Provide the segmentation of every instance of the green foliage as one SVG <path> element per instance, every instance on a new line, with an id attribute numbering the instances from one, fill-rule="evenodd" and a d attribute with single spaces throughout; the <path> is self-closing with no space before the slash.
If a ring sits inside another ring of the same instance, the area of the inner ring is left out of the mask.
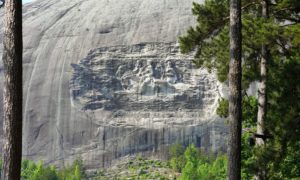
<path id="1" fill-rule="evenodd" d="M 177 172 L 181 172 L 184 167 L 186 163 L 186 160 L 183 154 L 184 154 L 185 149 L 183 145 L 178 143 L 179 144 L 172 145 L 169 149 L 170 161 L 169 163 L 171 168 L 177 171 Z"/>
<path id="2" fill-rule="evenodd" d="M 257 109 L 258 103 L 256 98 L 252 96 L 248 97 L 244 97 L 243 102 L 242 117 L 243 121 L 242 124 L 244 130 L 245 130 L 242 135 L 242 148 L 241 155 L 242 163 L 241 161 L 242 167 L 242 178 L 245 179 L 250 179 L 254 176 L 257 171 L 257 169 L 255 169 L 256 162 L 255 153 L 255 148 L 249 145 L 249 139 L 252 138 L 254 132 L 256 132 L 256 125 Z"/>
<path id="3" fill-rule="evenodd" d="M 254 176 L 258 169 L 264 169 L 267 173 L 268 179 L 296 179 L 300 177 L 299 168 L 300 170 L 299 159 L 300 149 L 299 147 L 300 141 L 298 137 L 300 137 L 300 104 L 299 106 L 300 98 L 300 61 L 299 52 L 291 48 L 289 51 L 290 54 L 288 59 L 274 59 L 274 63 L 272 67 L 269 71 L 269 87 L 268 100 L 269 98 L 268 111 L 266 125 L 267 132 L 273 138 L 267 139 L 265 146 L 261 147 L 249 147 L 248 140 L 252 135 L 252 133 L 248 132 L 243 133 L 242 150 L 242 174 L 244 179 L 250 179 Z M 257 101 L 253 99 L 250 99 L 248 105 L 243 104 L 244 108 L 243 113 L 243 127 L 255 133 L 255 121 L 256 117 Z M 281 63 L 277 61 L 286 61 Z"/>
<path id="4" fill-rule="evenodd" d="M 300 178 L 300 172 L 294 169 L 300 169 L 300 165 L 294 161 L 290 161 L 291 158 L 298 159 L 300 157 L 294 156 L 300 153 L 299 145 L 300 143 L 300 102 L 300 58 L 299 45 L 300 41 L 293 41 L 300 38 L 300 33 L 296 37 L 293 32 L 300 31 L 291 28 L 289 33 L 292 38 L 291 43 L 291 47 L 289 50 L 289 57 L 284 59 L 280 58 L 274 59 L 274 64 L 270 70 L 269 85 L 271 87 L 268 95 L 269 101 L 268 121 L 266 122 L 266 126 L 269 132 L 273 137 L 273 138 L 269 140 L 268 146 L 263 151 L 270 151 L 273 153 L 258 157 L 265 163 L 270 165 L 267 168 L 271 178 L 283 177 L 280 179 L 285 179 Z M 300 28 L 299 24 L 297 28 Z"/>
<path id="5" fill-rule="evenodd" d="M 228 113 L 229 101 L 223 98 L 219 101 L 219 102 L 217 110 L 217 112 L 216 112 L 219 116 L 223 118 L 227 118 L 228 117 Z"/>
<path id="6" fill-rule="evenodd" d="M 247 97 L 245 92 L 243 98 L 243 129 L 248 131 L 243 132 L 242 143 L 242 175 L 244 179 L 251 179 L 258 169 L 262 169 L 266 172 L 269 179 L 291 179 L 300 177 L 299 171 L 300 167 L 299 159 L 300 115 L 300 50 L 300 0 L 274 0 L 269 7 L 270 18 L 263 18 L 261 12 L 262 7 L 260 1 L 254 0 L 242 0 L 242 25 L 243 47 L 242 57 L 243 61 L 242 86 L 244 93 L 251 82 L 260 80 L 259 72 L 260 68 L 259 64 L 261 56 L 261 48 L 262 44 L 266 45 L 269 51 L 267 86 L 268 105 L 267 118 L 265 122 L 266 133 L 272 138 L 267 139 L 265 145 L 261 147 L 250 147 L 248 141 L 256 130 L 256 122 L 258 105 L 257 100 L 253 97 Z M 187 53 L 196 50 L 194 62 L 198 67 L 205 67 L 211 70 L 215 70 L 221 83 L 226 81 L 229 68 L 229 36 L 228 25 L 229 19 L 228 0 L 206 0 L 204 4 L 193 3 L 193 13 L 197 19 L 197 23 L 195 27 L 189 28 L 186 34 L 179 38 L 180 48 L 182 53 Z M 228 117 L 228 101 L 224 99 L 220 99 L 217 111 L 218 115 L 225 118 Z M 209 172 L 209 165 L 203 164 L 201 169 L 205 172 Z M 189 169 L 193 169 L 192 162 L 187 162 Z M 207 175 L 210 173 L 203 173 Z"/>
<path id="7" fill-rule="evenodd" d="M 184 156 L 186 160 L 186 163 L 182 171 L 182 175 L 181 179 L 185 180 L 194 179 L 199 179 L 199 174 L 197 173 L 197 169 L 199 161 L 199 152 L 194 145 L 190 145 L 186 150 L 184 153 Z"/>
<path id="8" fill-rule="evenodd" d="M 242 109 L 243 129 L 248 130 L 245 132 L 243 132 L 242 139 L 242 150 L 241 154 L 242 158 L 242 173 L 243 179 L 249 179 L 254 175 L 255 171 L 253 167 L 256 162 L 254 156 L 254 149 L 249 144 L 249 138 L 252 137 L 252 133 L 256 131 L 256 123 L 257 109 L 258 103 L 256 98 L 252 96 L 245 96 L 243 99 L 242 104 L 243 108 Z M 228 100 L 222 98 L 220 102 L 219 100 L 219 105 L 217 109 L 217 113 L 219 116 L 227 118 L 228 116 L 228 107 L 229 105 Z"/>
<path id="9" fill-rule="evenodd" d="M 74 175 L 76 180 L 80 180 L 82 178 L 82 174 L 80 170 L 80 168 L 77 164 L 75 167 L 75 170 Z"/>
<path id="10" fill-rule="evenodd" d="M 183 154 L 185 150 L 184 146 L 182 144 L 178 143 L 177 144 L 171 145 L 169 148 L 169 153 L 170 157 L 177 157 L 181 155 L 183 155 Z"/>
<path id="11" fill-rule="evenodd" d="M 207 162 L 201 163 L 200 162 L 198 169 L 199 179 L 208 180 L 212 179 L 217 180 L 221 180 L 226 179 L 227 171 L 227 157 L 223 155 L 219 156 L 214 160 L 212 164 L 206 163 Z"/>
<path id="12" fill-rule="evenodd" d="M 223 83 L 227 78 L 229 53 L 225 47 L 228 47 L 229 43 L 228 33 L 227 22 L 224 17 L 229 16 L 228 1 L 226 0 L 221 1 L 217 0 L 208 0 L 203 4 L 193 3 L 192 13 L 197 17 L 197 26 L 189 28 L 186 35 L 179 37 L 180 48 L 182 53 L 187 53 L 191 51 L 196 49 L 196 53 L 195 58 L 193 62 L 199 67 L 204 66 L 210 70 L 218 66 L 217 70 L 218 78 Z"/>
<path id="13" fill-rule="evenodd" d="M 184 167 L 186 163 L 186 161 L 184 157 L 185 156 L 180 155 L 182 156 L 174 157 L 170 160 L 170 167 L 176 171 L 178 172 L 182 172 L 182 170 Z"/>
<path id="14" fill-rule="evenodd" d="M 55 166 L 45 166 L 41 160 L 37 164 L 32 161 L 28 160 L 23 160 L 22 163 L 21 176 L 22 180 L 80 180 L 84 178 L 85 176 L 83 169 L 82 161 L 80 160 L 76 160 L 71 166 L 63 168 L 64 169 L 58 170 L 57 170 Z"/>
<path id="15" fill-rule="evenodd" d="M 204 40 L 208 39 L 209 36 L 215 31 L 216 31 L 216 28 L 222 29 L 226 22 L 222 18 L 229 15 L 228 7 L 226 1 L 221 1 L 216 0 L 212 1 L 205 1 L 204 5 L 196 3 L 193 3 L 193 7 L 192 11 L 195 16 L 197 16 L 197 24 L 196 28 L 190 27 L 187 32 L 187 35 L 184 36 L 179 38 L 180 46 L 181 51 L 184 53 L 190 52 L 191 50 L 195 49 L 195 46 L 199 46 L 198 51 L 196 57 L 199 57 L 201 54 L 202 47 L 206 45 L 206 43 Z M 226 10 L 222 8 L 227 7 Z"/>
<path id="16" fill-rule="evenodd" d="M 296 29 L 297 24 L 289 26 L 284 26 L 281 24 L 287 20 L 292 23 L 296 23 L 300 22 L 300 15 L 299 17 L 300 8 L 299 1 L 293 0 L 276 0 L 270 8 L 271 17 L 267 19 L 261 17 L 261 6 L 259 1 L 253 0 L 243 0 L 242 3 L 243 8 L 242 21 L 243 26 L 242 30 L 243 42 L 243 54 L 242 52 L 243 64 L 242 85 L 243 89 L 247 89 L 250 83 L 256 80 L 259 80 L 259 60 L 261 56 L 261 45 L 264 44 L 272 51 L 277 51 L 280 55 L 285 56 L 286 47 L 289 46 L 290 36 L 285 36 L 285 34 L 289 32 L 291 28 Z M 198 67 L 204 67 L 217 70 L 218 79 L 222 82 L 226 81 L 229 68 L 229 11 L 229 5 L 228 0 L 206 0 L 204 4 L 193 3 L 193 13 L 197 18 L 197 23 L 195 27 L 190 27 L 184 36 L 179 37 L 180 48 L 182 53 L 187 53 L 196 50 L 194 62 Z M 277 55 L 272 52 L 271 51 L 271 56 Z M 299 43 L 299 38 L 295 40 Z M 297 37 L 296 33 L 293 34 Z"/>
<path id="17" fill-rule="evenodd" d="M 242 113 L 243 117 L 243 127 L 245 128 L 249 128 L 255 125 L 256 121 L 257 111 L 257 107 L 258 103 L 256 98 L 252 96 L 245 96 L 242 101 L 243 111 Z M 227 118 L 228 116 L 229 101 L 227 99 L 221 98 L 223 99 L 219 100 L 219 104 L 217 108 L 217 113 L 220 117 Z"/>
<path id="18" fill-rule="evenodd" d="M 291 159 L 298 159 L 299 149 L 300 113 L 300 86 L 300 24 L 300 1 L 294 0 L 279 0 L 273 1 L 270 7 L 270 17 L 267 19 L 261 17 L 261 5 L 258 1 L 252 0 L 242 1 L 243 11 L 242 19 L 243 27 L 242 31 L 243 41 L 243 63 L 242 86 L 245 91 L 251 82 L 259 80 L 259 62 L 261 54 L 261 45 L 266 44 L 269 50 L 268 75 L 268 107 L 267 118 L 265 124 L 268 133 L 272 138 L 267 140 L 265 146 L 259 148 L 249 146 L 248 140 L 256 130 L 256 117 L 258 104 L 256 98 L 244 96 L 243 101 L 243 128 L 248 131 L 243 132 L 242 143 L 242 174 L 244 179 L 251 179 L 258 169 L 264 169 L 270 179 L 291 179 L 300 177 L 299 171 L 300 165 Z M 195 28 L 190 28 L 185 35 L 179 38 L 181 51 L 185 53 L 196 50 L 194 63 L 198 66 L 206 67 L 210 70 L 215 69 L 219 79 L 222 83 L 227 80 L 229 58 L 228 23 L 228 2 L 225 0 L 206 0 L 203 5 L 194 3 L 193 8 L 193 12 L 197 19 L 197 24 Z M 225 118 L 228 116 L 228 101 L 221 98 L 217 112 L 218 115 Z M 208 165 L 204 164 L 202 169 L 208 168 Z M 210 25 L 208 18 L 212 20 Z M 222 13 L 218 11 L 224 9 Z M 218 7 L 214 6 L 218 3 Z"/>
<path id="19" fill-rule="evenodd" d="M 250 128 L 250 129 L 256 126 L 257 114 L 258 107 L 258 103 L 257 99 L 253 96 L 247 96 L 243 98 L 242 103 L 242 107 L 243 107 L 242 111 L 242 115 L 243 123 L 242 122 L 243 128 Z M 252 129 L 253 132 L 256 129 Z"/>
<path id="20" fill-rule="evenodd" d="M 90 178 L 94 180 L 111 179 L 143 179 L 147 180 L 156 179 L 178 179 L 179 175 L 180 174 L 176 173 L 173 169 L 170 169 L 170 167 L 168 163 L 160 160 L 151 159 L 147 159 L 139 155 L 135 156 L 137 157 L 131 158 L 125 163 L 123 163 L 112 168 L 108 168 L 99 170 L 97 174 L 92 178 Z"/>
<path id="21" fill-rule="evenodd" d="M 36 165 L 33 161 L 25 160 L 22 162 L 22 166 L 21 175 L 22 179 L 35 180 L 57 180 L 59 179 L 57 175 L 56 169 L 53 167 L 48 167 L 50 166 L 45 167 L 43 166 L 43 162 L 41 161 L 39 161 Z"/>
<path id="22" fill-rule="evenodd" d="M 171 158 L 170 163 L 171 167 L 177 171 L 182 173 L 180 178 L 184 180 L 197 179 L 209 180 L 210 179 L 215 179 L 217 180 L 226 179 L 227 165 L 227 159 L 225 155 L 218 155 L 218 156 L 211 154 L 203 153 L 200 149 L 196 148 L 193 144 L 189 146 L 184 150 L 182 145 L 178 144 L 170 147 L 170 153 L 173 152 L 170 158 Z M 179 163 L 181 168 L 177 168 Z"/>

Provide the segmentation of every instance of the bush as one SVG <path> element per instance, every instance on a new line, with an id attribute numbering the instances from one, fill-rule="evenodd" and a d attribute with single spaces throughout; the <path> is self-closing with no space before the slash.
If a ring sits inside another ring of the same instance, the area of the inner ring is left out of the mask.
<path id="1" fill-rule="evenodd" d="M 203 153 L 197 148 L 193 144 L 186 148 L 186 150 L 182 149 L 183 146 L 175 145 L 170 148 L 171 159 L 169 163 L 172 168 L 178 172 L 182 172 L 181 179 L 184 180 L 197 179 L 201 179 L 206 180 L 213 179 L 217 180 L 226 179 L 227 169 L 227 158 L 225 155 L 221 155 L 215 156 L 217 155 L 210 156 Z"/>
<path id="2" fill-rule="evenodd" d="M 57 170 L 55 166 L 45 166 L 42 161 L 40 161 L 36 164 L 35 162 L 28 160 L 23 160 L 22 162 L 21 177 L 22 180 L 80 180 L 84 178 L 85 174 L 83 170 L 83 165 L 81 160 L 77 160 L 70 166 L 64 168 L 60 170 Z M 2 170 L 2 159 L 0 159 L 0 170 Z"/>

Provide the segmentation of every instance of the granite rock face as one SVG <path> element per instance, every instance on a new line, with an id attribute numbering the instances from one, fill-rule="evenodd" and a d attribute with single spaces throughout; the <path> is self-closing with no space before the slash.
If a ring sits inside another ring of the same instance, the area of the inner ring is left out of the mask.
<path id="1" fill-rule="evenodd" d="M 224 151 L 226 146 L 226 129 L 221 119 L 216 118 L 215 111 L 222 87 L 217 81 L 215 75 L 209 73 L 204 69 L 196 69 L 192 63 L 193 56 L 180 54 L 178 46 L 174 43 L 142 43 L 137 45 L 104 47 L 90 51 L 88 55 L 77 64 L 72 64 L 73 70 L 70 86 L 70 99 L 72 108 L 86 116 L 94 128 L 89 130 L 94 140 L 94 149 L 88 153 L 79 149 L 77 153 L 81 153 L 82 157 L 89 158 L 94 154 L 88 162 L 102 162 L 103 166 L 110 165 L 111 161 L 105 158 L 115 159 L 126 155 L 145 151 L 151 154 L 160 153 L 160 157 L 165 155 L 163 151 L 165 146 L 176 143 L 182 143 L 186 145 L 193 143 L 205 150 Z M 82 131 L 82 137 L 86 131 Z"/>
<path id="2" fill-rule="evenodd" d="M 195 68 L 192 63 L 192 55 L 181 55 L 176 45 L 172 43 L 148 43 L 129 46 L 118 46 L 101 48 L 91 51 L 88 56 L 79 62 L 79 64 L 72 64 L 74 72 L 71 81 L 70 87 L 72 99 L 72 105 L 79 107 L 83 110 L 97 110 L 99 109 L 107 111 L 147 111 L 151 112 L 164 111 L 169 111 L 173 112 L 180 111 L 194 111 L 200 113 L 203 119 L 213 116 L 217 98 L 218 96 L 217 81 L 214 75 L 209 74 L 206 70 Z M 171 123 L 170 120 L 166 123 Z"/>
<path id="3" fill-rule="evenodd" d="M 63 165 L 81 157 L 89 168 L 94 168 L 110 165 L 115 158 L 139 152 L 146 152 L 152 155 L 163 151 L 164 147 L 172 143 L 181 142 L 187 144 L 192 142 L 204 148 L 217 150 L 225 148 L 226 128 L 221 120 L 216 117 L 214 113 L 222 87 L 217 82 L 215 76 L 202 69 L 195 69 L 191 63 L 192 55 L 181 55 L 176 44 L 177 37 L 185 32 L 188 27 L 194 23 L 194 18 L 191 14 L 191 8 L 193 0 L 88 0 L 38 0 L 24 6 L 23 14 L 24 20 L 24 59 L 23 63 L 24 73 L 24 104 L 23 157 L 36 160 L 41 159 L 45 162 Z M 3 86 L 3 67 L 0 61 L 0 85 Z"/>

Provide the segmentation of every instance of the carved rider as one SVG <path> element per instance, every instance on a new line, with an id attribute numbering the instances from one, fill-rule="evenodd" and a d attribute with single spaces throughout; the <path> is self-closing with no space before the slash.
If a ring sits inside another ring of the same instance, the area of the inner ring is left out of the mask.
<path id="1" fill-rule="evenodd" d="M 167 80 L 167 82 L 171 83 L 172 84 L 176 83 L 178 80 L 178 73 L 176 72 L 174 63 L 170 60 L 169 61 L 168 59 L 166 68 L 165 73 L 164 75 Z"/>

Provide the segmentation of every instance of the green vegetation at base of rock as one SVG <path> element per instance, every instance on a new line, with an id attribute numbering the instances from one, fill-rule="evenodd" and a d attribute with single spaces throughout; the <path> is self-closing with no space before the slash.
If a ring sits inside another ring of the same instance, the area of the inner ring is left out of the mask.
<path id="1" fill-rule="evenodd" d="M 198 148 L 193 145 L 191 145 L 186 148 L 181 144 L 176 144 L 169 147 L 169 160 L 165 161 L 150 159 L 145 159 L 140 156 L 135 157 L 128 160 L 124 163 L 118 165 L 114 167 L 107 169 L 102 169 L 98 171 L 98 175 L 92 179 L 94 180 L 117 179 L 121 180 L 127 179 L 136 180 L 134 179 L 145 180 L 161 180 L 168 179 L 173 180 L 210 179 L 215 179 L 217 180 L 226 179 L 227 165 L 227 158 L 224 154 L 217 155 L 213 153 L 207 153 Z"/>
<path id="2" fill-rule="evenodd" d="M 127 162 L 121 163 L 113 167 L 106 169 L 102 169 L 98 171 L 98 175 L 91 179 L 95 180 L 118 179 L 118 180 L 129 179 L 133 180 L 137 179 L 142 180 L 149 180 L 153 179 L 157 180 L 178 179 L 179 179 L 180 173 L 176 172 L 175 170 L 171 169 L 169 164 L 170 163 L 159 160 L 153 159 L 146 159 L 138 155 L 139 156 L 129 158 L 129 159 L 125 161 Z"/>
<path id="3" fill-rule="evenodd" d="M 205 180 L 212 179 L 217 180 L 226 179 L 227 165 L 227 156 L 220 154 L 221 155 L 216 155 L 212 153 L 206 153 L 195 147 L 193 144 L 189 146 L 184 150 L 183 146 L 178 144 L 171 146 L 170 151 L 171 158 L 169 163 L 172 168 L 177 171 L 181 173 L 180 179 L 184 180 L 197 179 L 201 179 Z"/>
<path id="4" fill-rule="evenodd" d="M 22 163 L 22 180 L 79 180 L 83 179 L 100 180 L 112 179 L 119 180 L 168 180 L 188 180 L 193 179 L 212 180 L 210 179 L 219 180 L 226 179 L 227 171 L 227 158 L 226 154 L 217 154 L 210 152 L 205 152 L 191 144 L 187 147 L 181 144 L 174 144 L 169 147 L 169 161 L 164 161 L 156 159 L 146 159 L 138 154 L 136 157 L 127 157 L 126 160 L 120 161 L 120 163 L 106 169 L 101 169 L 92 177 L 86 175 L 82 160 L 76 160 L 72 165 L 59 169 L 54 166 L 45 166 L 41 160 L 37 163 L 29 160 L 24 160 Z M 248 141 L 251 136 L 251 132 L 244 132 L 242 140 L 242 179 L 253 179 L 254 177 L 257 163 L 261 163 L 263 162 L 257 162 L 256 154 L 269 154 L 262 149 L 250 146 Z M 300 144 L 295 143 L 293 146 L 289 146 L 288 150 L 280 168 L 277 172 L 269 172 L 272 177 L 278 175 L 278 179 L 293 179 L 298 180 L 297 175 L 299 171 L 298 165 L 300 154 L 299 155 Z M 245 107 L 243 113 L 244 122 L 243 127 L 252 131 L 255 124 L 252 117 L 256 115 L 256 109 L 252 107 L 257 106 L 257 101 L 254 97 L 250 97 L 244 100 L 244 105 Z M 2 165 L 2 161 L 0 161 L 0 165 Z M 273 154 L 273 151 L 268 152 Z"/>
<path id="5" fill-rule="evenodd" d="M 27 160 L 23 160 L 22 163 L 21 176 L 21 180 L 80 180 L 85 179 L 85 174 L 83 168 L 83 164 L 81 160 L 75 160 L 72 165 L 63 168 L 59 170 L 54 166 L 50 166 L 44 165 L 42 161 L 38 161 L 40 162 L 36 163 L 33 161 Z M 2 159 L 0 162 L 1 168 L 2 166 Z"/>

